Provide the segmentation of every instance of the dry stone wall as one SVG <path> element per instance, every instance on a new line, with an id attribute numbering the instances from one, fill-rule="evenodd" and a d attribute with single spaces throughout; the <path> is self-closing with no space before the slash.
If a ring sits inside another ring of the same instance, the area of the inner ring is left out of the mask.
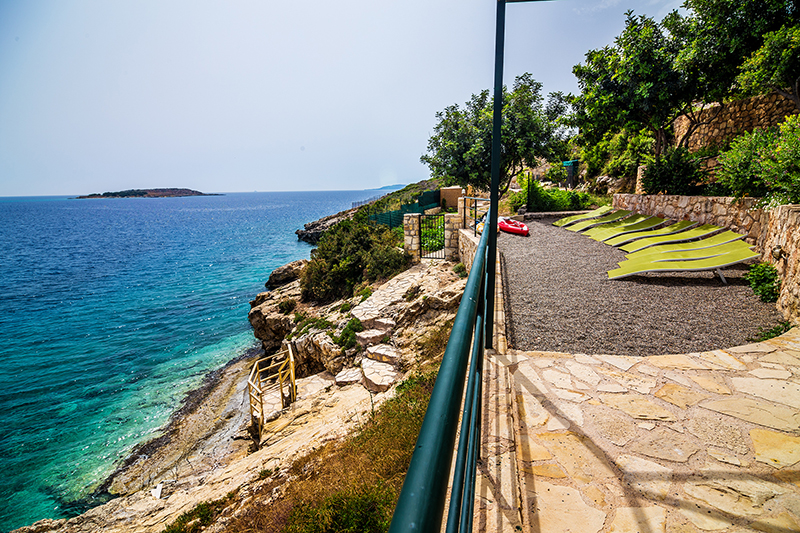
<path id="1" fill-rule="evenodd" d="M 783 205 L 768 211 L 754 207 L 759 199 L 747 198 L 738 201 L 729 197 L 618 194 L 614 195 L 613 208 L 627 209 L 635 212 L 677 220 L 691 220 L 703 224 L 714 224 L 745 235 L 745 240 L 754 245 L 757 252 L 762 254 L 761 260 L 775 265 L 780 275 L 782 284 L 777 306 L 787 320 L 800 326 L 800 205 Z M 772 249 L 779 244 L 785 255 L 779 259 L 773 258 Z"/>
<path id="2" fill-rule="evenodd" d="M 785 116 L 799 112 L 792 101 L 776 93 L 763 95 L 729 103 L 709 124 L 700 126 L 691 136 L 688 148 L 693 152 L 704 146 L 718 146 L 745 132 L 772 127 L 781 122 Z M 689 120 L 685 117 L 681 117 L 674 122 L 675 140 L 680 140 L 689 127 Z M 700 120 L 705 121 L 715 113 L 718 107 L 714 106 L 703 110 L 700 114 Z"/>

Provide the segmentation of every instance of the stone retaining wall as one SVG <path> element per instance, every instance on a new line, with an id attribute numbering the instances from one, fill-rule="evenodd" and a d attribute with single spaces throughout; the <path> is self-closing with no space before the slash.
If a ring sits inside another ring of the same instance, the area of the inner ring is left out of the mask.
<path id="1" fill-rule="evenodd" d="M 775 265 L 781 277 L 782 285 L 777 307 L 788 321 L 800 326 L 800 238 L 800 205 L 783 205 L 768 211 L 754 208 L 758 199 L 746 198 L 738 201 L 728 197 L 614 194 L 613 207 L 676 220 L 689 220 L 721 226 L 745 235 L 745 240 L 754 245 L 757 252 L 762 254 L 761 260 Z M 784 258 L 775 259 L 771 252 L 776 245 L 780 245 L 786 254 Z"/>
<path id="2" fill-rule="evenodd" d="M 691 136 L 688 148 L 693 152 L 704 146 L 718 146 L 745 132 L 772 127 L 782 121 L 785 116 L 798 112 L 792 101 L 776 93 L 763 95 L 729 103 L 716 118 L 706 125 L 700 126 Z M 686 117 L 681 117 L 674 122 L 675 140 L 680 140 L 690 124 Z M 700 120 L 705 120 L 716 111 L 716 106 L 703 110 L 700 114 Z"/>
<path id="3" fill-rule="evenodd" d="M 412 213 L 404 214 L 404 248 L 412 257 L 412 262 L 417 263 L 421 261 L 421 255 L 420 214 Z M 462 218 L 458 214 L 452 213 L 444 214 L 444 225 L 445 259 L 450 260 L 458 260 L 459 254 L 459 237 L 458 233 L 462 225 Z"/>
<path id="4" fill-rule="evenodd" d="M 460 229 L 458 232 L 459 258 L 466 268 L 468 273 L 471 269 L 471 265 L 473 263 L 480 237 L 473 235 L 473 231 L 470 229 Z"/>
<path id="5" fill-rule="evenodd" d="M 420 232 L 420 214 L 416 213 L 409 213 L 404 215 L 404 222 L 403 226 L 404 230 L 404 249 L 411 255 L 413 263 L 418 263 L 420 260 L 420 249 L 421 245 Z"/>
<path id="6" fill-rule="evenodd" d="M 778 301 L 778 309 L 782 311 L 785 317 L 796 325 L 800 325 L 800 271 L 800 205 L 782 205 L 770 211 L 769 223 L 766 238 L 763 245 L 765 259 L 776 266 L 782 280 L 782 286 Z M 781 259 L 775 259 L 771 252 L 779 244 L 787 256 Z"/>
<path id="7" fill-rule="evenodd" d="M 737 201 L 729 197 L 717 197 L 661 195 L 616 194 L 613 198 L 613 208 L 618 209 L 625 209 L 650 215 L 679 220 L 691 220 L 704 224 L 712 224 L 724 227 L 745 235 L 747 242 L 759 246 L 760 251 L 766 236 L 769 214 L 762 210 L 753 208 L 757 199 L 747 198 Z"/>

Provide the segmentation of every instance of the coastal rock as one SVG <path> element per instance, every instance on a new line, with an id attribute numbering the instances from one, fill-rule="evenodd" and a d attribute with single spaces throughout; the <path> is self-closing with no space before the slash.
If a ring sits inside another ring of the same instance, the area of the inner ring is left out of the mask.
<path id="1" fill-rule="evenodd" d="M 277 312 L 276 306 L 262 305 L 251 310 L 247 316 L 252 326 L 255 337 L 262 341 L 262 347 L 267 354 L 275 351 L 280 348 L 281 343 L 285 336 L 292 330 L 294 322 L 290 316 Z"/>
<path id="2" fill-rule="evenodd" d="M 307 375 L 323 369 L 335 375 L 339 373 L 348 361 L 348 356 L 344 354 L 341 347 L 335 344 L 328 333 L 313 329 L 311 332 L 291 341 L 295 358 L 297 372 L 301 375 Z"/>
<path id="3" fill-rule="evenodd" d="M 269 277 L 269 278 L 265 285 L 268 289 L 273 289 L 299 279 L 302 273 L 309 261 L 304 259 L 288 263 L 273 270 Z"/>
<path id="4" fill-rule="evenodd" d="M 299 240 L 313 244 L 317 244 L 322 234 L 334 225 L 343 220 L 351 219 L 358 208 L 354 208 L 330 215 L 304 225 L 304 229 L 295 231 Z"/>

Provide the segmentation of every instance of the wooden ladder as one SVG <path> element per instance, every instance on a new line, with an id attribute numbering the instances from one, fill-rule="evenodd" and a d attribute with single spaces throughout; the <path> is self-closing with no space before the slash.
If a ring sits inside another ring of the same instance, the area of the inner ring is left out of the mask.
<path id="1" fill-rule="evenodd" d="M 296 400 L 297 392 L 295 373 L 295 364 L 293 352 L 290 343 L 286 347 L 272 355 L 258 360 L 253 364 L 248 381 L 248 391 L 251 421 L 258 429 L 258 434 L 260 439 L 265 420 L 263 397 L 267 389 L 271 385 L 278 387 L 283 408 L 287 407 Z"/>

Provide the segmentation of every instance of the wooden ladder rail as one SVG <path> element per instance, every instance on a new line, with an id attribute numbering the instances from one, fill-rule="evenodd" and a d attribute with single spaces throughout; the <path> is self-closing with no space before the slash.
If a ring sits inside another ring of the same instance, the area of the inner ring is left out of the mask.
<path id="1" fill-rule="evenodd" d="M 286 407 L 296 400 L 297 393 L 294 356 L 290 345 L 285 349 L 281 350 L 269 357 L 259 359 L 253 365 L 248 380 L 248 392 L 251 421 L 258 429 L 258 435 L 261 435 L 265 421 L 263 398 L 265 387 L 263 383 L 277 377 L 282 407 Z M 271 362 L 283 355 L 285 359 Z M 284 393 L 285 385 L 289 390 Z M 276 373 L 271 371 L 277 368 Z"/>

